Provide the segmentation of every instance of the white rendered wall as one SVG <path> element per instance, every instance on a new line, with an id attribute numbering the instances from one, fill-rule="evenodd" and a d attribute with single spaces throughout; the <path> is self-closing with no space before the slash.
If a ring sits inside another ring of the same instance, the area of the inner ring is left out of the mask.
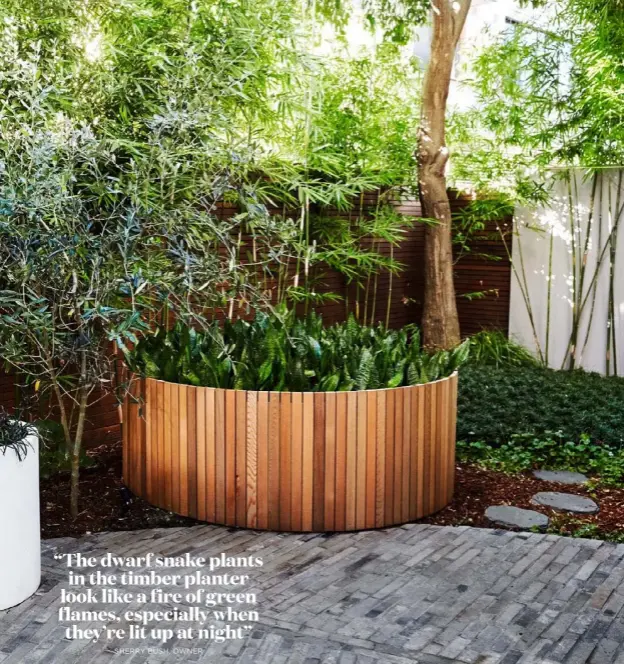
<path id="1" fill-rule="evenodd" d="M 588 231 L 592 182 L 584 171 L 576 170 L 571 178 L 572 202 L 570 206 L 570 188 L 564 180 L 555 180 L 550 205 L 536 210 L 517 208 L 515 215 L 516 234 L 513 239 L 513 265 L 510 302 L 510 336 L 539 355 L 538 347 L 545 358 L 547 346 L 546 330 L 550 318 L 550 332 L 548 336 L 548 365 L 557 368 L 562 367 L 571 336 L 574 303 L 580 301 L 576 365 L 592 371 L 607 373 L 607 336 L 609 328 L 610 278 L 610 240 L 616 239 L 613 282 L 616 353 L 611 352 L 609 373 L 613 374 L 615 362 L 619 376 L 624 374 L 624 220 L 617 223 L 616 205 L 619 201 L 620 220 L 624 215 L 624 177 L 616 168 L 602 171 L 597 182 L 582 289 L 581 274 Z M 534 317 L 532 325 L 525 299 L 526 294 Z M 576 262 L 576 298 L 573 266 Z M 548 315 L 549 283 L 550 287 L 550 315 Z"/>

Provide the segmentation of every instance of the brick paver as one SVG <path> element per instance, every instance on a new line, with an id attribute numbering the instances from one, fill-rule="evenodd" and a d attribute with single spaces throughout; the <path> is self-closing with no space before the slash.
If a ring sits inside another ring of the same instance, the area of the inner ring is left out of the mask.
<path id="1" fill-rule="evenodd" d="M 44 580 L 37 595 L 20 606 L 0 614 L 0 664 L 70 663 L 99 664 L 122 661 L 134 664 L 188 661 L 269 664 L 293 663 L 386 664 L 463 662 L 469 664 L 590 663 L 595 664 L 624 663 L 624 545 L 539 534 L 417 524 L 385 530 L 336 535 L 290 535 L 234 530 L 210 526 L 89 535 L 81 538 L 44 541 Z M 245 640 L 224 642 L 168 643 L 168 652 L 148 653 L 149 642 L 132 654 L 117 654 L 109 643 L 66 640 L 58 618 L 60 589 L 68 587 L 65 567 L 53 557 L 56 552 L 92 554 L 142 555 L 149 552 L 166 555 L 252 555 L 264 557 L 264 567 L 251 571 L 252 582 L 247 589 L 258 592 L 260 621 Z M 196 645 L 202 652 L 174 655 L 173 647 Z"/>

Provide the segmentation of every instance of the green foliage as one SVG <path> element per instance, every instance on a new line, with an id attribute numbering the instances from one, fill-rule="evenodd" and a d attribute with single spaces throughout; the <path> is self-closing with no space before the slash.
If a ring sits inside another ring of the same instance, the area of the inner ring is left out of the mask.
<path id="1" fill-rule="evenodd" d="M 580 443 L 582 434 L 586 434 L 593 445 L 619 449 L 624 447 L 624 378 L 608 377 L 580 370 L 558 371 L 537 366 L 465 366 L 459 382 L 457 439 L 469 442 L 482 441 L 493 447 L 509 443 L 514 435 L 520 433 L 542 438 L 549 432 L 560 432 L 563 440 Z"/>
<path id="2" fill-rule="evenodd" d="M 398 331 L 388 330 L 381 325 L 370 327 L 359 325 L 352 316 L 347 322 L 324 327 L 322 317 L 312 314 L 298 320 L 292 312 L 283 311 L 271 316 L 259 312 L 251 323 L 243 320 L 215 322 L 202 332 L 178 322 L 170 331 L 160 328 L 152 335 L 141 339 L 129 356 L 130 368 L 146 376 L 190 385 L 253 390 L 292 391 L 343 391 L 387 388 L 424 383 L 448 376 L 465 363 L 469 349 L 467 342 L 450 352 L 426 353 L 420 347 L 420 337 L 417 328 L 410 326 Z"/>
<path id="3" fill-rule="evenodd" d="M 541 183 L 540 172 L 553 161 L 554 142 L 562 139 L 553 135 L 553 128 L 556 124 L 548 95 L 544 94 L 542 88 L 555 94 L 558 88 L 561 62 L 566 56 L 561 51 L 561 43 L 544 33 L 514 25 L 483 49 L 471 63 L 472 87 L 478 103 L 471 109 L 453 112 L 449 120 L 449 142 L 454 151 L 451 179 L 456 182 L 469 182 L 478 191 L 489 196 L 494 192 L 507 198 L 510 203 L 530 204 L 544 201 L 548 194 Z"/>
<path id="4" fill-rule="evenodd" d="M 19 460 L 22 461 L 28 452 L 30 445 L 26 439 L 28 436 L 36 433 L 36 429 L 30 424 L 21 421 L 9 415 L 2 409 L 0 409 L 0 455 L 5 456 L 9 450 L 14 452 Z"/>
<path id="5" fill-rule="evenodd" d="M 485 330 L 470 337 L 470 356 L 469 361 L 471 365 L 502 367 L 527 366 L 536 366 L 538 363 L 535 357 L 524 347 L 508 339 L 503 332 L 496 330 Z"/>
<path id="6" fill-rule="evenodd" d="M 477 103 L 471 111 L 456 114 L 451 120 L 450 143 L 454 147 L 453 178 L 470 181 L 480 190 L 496 187 L 522 200 L 539 202 L 544 193 L 539 184 L 545 169 L 553 164 L 599 168 L 624 163 L 624 66 L 622 59 L 624 44 L 624 24 L 622 20 L 622 3 L 618 0 L 557 0 L 544 7 L 548 22 L 534 28 L 529 24 L 514 24 L 494 39 L 471 63 L 471 78 Z"/>
<path id="7" fill-rule="evenodd" d="M 337 48 L 328 55 L 315 55 L 323 18 L 305 3 L 271 0 L 184 3 L 177 0 L 131 0 L 121 3 L 108 0 L 76 6 L 63 0 L 9 0 L 0 7 L 0 85 L 2 136 L 19 138 L 33 111 L 54 140 L 71 145 L 71 129 L 79 127 L 94 143 L 90 155 L 78 154 L 78 165 L 86 161 L 70 193 L 84 198 L 99 216 L 143 219 L 148 216 L 167 220 L 170 234 L 201 219 L 212 224 L 211 239 L 203 245 L 217 272 L 217 257 L 226 258 L 227 275 L 216 290 L 212 278 L 198 283 L 208 306 L 245 307 L 261 289 L 276 302 L 319 302 L 322 276 L 313 267 L 324 262 L 355 283 L 386 269 L 395 273 L 401 266 L 375 249 L 361 247 L 361 237 L 383 238 L 389 216 L 379 209 L 375 224 L 367 224 L 359 205 L 363 193 L 413 180 L 415 165 L 413 154 L 418 118 L 418 69 L 391 43 L 352 56 Z M 224 221 L 216 213 L 222 200 L 237 204 L 237 216 Z M 335 217 L 336 207 L 349 216 L 348 233 Z M 44 194 L 64 185 L 57 181 Z M 394 222 L 395 232 L 406 225 Z"/>
<path id="8" fill-rule="evenodd" d="M 521 472 L 536 468 L 558 470 L 568 470 L 586 473 L 596 478 L 601 485 L 618 486 L 624 484 L 624 449 L 592 443 L 587 434 L 582 434 L 577 442 L 568 440 L 559 432 L 546 432 L 543 436 L 537 437 L 532 434 L 513 434 L 509 441 L 498 446 L 478 441 L 464 442 L 458 443 L 458 454 L 462 459 L 479 463 L 484 467 L 505 472 Z"/>
<path id="9" fill-rule="evenodd" d="M 292 53 L 283 30 L 291 34 L 292 20 L 284 3 L 268 1 L 251 9 L 247 4 L 189 6 L 176 0 L 89 4 L 73 9 L 60 0 L 18 3 L 11 0 L 0 8 L 0 311 L 0 353 L 3 363 L 24 375 L 38 397 L 54 398 L 72 465 L 72 511 L 77 514 L 78 473 L 87 407 L 117 386 L 113 342 L 121 351 L 148 327 L 147 321 L 174 310 L 178 318 L 212 306 L 261 304 L 265 297 L 256 277 L 267 263 L 281 259 L 283 246 L 294 237 L 294 223 L 272 219 L 257 192 L 255 128 L 263 122 L 269 139 L 275 105 L 270 90 L 279 84 L 279 72 Z M 230 219 L 221 219 L 216 204 L 230 195 L 240 202 L 240 213 Z M 240 258 L 243 231 L 254 234 L 253 266 Z M 98 40 L 102 50 L 91 57 L 86 46 Z M 70 31 L 62 20 L 66 13 Z"/>
<path id="10" fill-rule="evenodd" d="M 373 29 L 382 28 L 385 38 L 404 45 L 414 38 L 414 27 L 425 24 L 430 16 L 430 3 L 426 0 L 410 0 L 406 2 L 397 2 L 393 0 L 365 0 L 363 4 L 368 22 Z"/>
<path id="11" fill-rule="evenodd" d="M 41 478 L 48 478 L 60 472 L 67 473 L 71 471 L 72 459 L 71 449 L 68 448 L 60 422 L 49 419 L 44 420 L 35 420 L 34 425 L 39 436 L 39 469 Z M 81 468 L 88 468 L 94 466 L 94 460 L 81 448 L 79 463 Z"/>
<path id="12" fill-rule="evenodd" d="M 310 118 L 311 124 L 308 137 L 295 132 L 291 137 L 295 145 L 307 147 L 306 166 L 311 174 L 330 176 L 346 182 L 358 175 L 369 188 L 409 185 L 415 177 L 416 163 L 414 154 L 419 118 L 419 108 L 413 97 L 418 95 L 421 75 L 417 62 L 404 56 L 395 45 L 382 43 L 374 52 L 334 57 L 326 61 L 314 79 L 315 109 Z"/>
<path id="13" fill-rule="evenodd" d="M 311 221 L 311 235 L 318 243 L 312 264 L 318 263 L 331 268 L 342 274 L 348 283 L 355 283 L 362 287 L 366 280 L 385 271 L 395 274 L 401 273 L 403 265 L 390 256 L 386 256 L 379 252 L 376 243 L 382 241 L 394 246 L 399 245 L 411 223 L 410 218 L 398 213 L 390 204 L 380 204 L 375 212 L 369 216 L 359 216 L 355 219 L 338 219 L 334 217 L 316 216 Z M 372 242 L 365 242 L 372 238 Z"/>
<path id="14" fill-rule="evenodd" d="M 620 530 L 609 530 L 602 528 L 598 524 L 566 515 L 554 515 L 551 519 L 547 532 L 553 534 L 577 538 L 597 539 L 617 543 L 624 543 L 624 531 Z"/>

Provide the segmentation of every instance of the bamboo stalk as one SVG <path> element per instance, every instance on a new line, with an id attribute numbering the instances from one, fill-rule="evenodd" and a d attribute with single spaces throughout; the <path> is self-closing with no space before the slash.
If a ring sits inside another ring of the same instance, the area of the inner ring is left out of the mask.
<path id="1" fill-rule="evenodd" d="M 504 233 L 497 222 L 497 229 L 501 237 L 502 242 L 513 272 L 516 278 L 527 312 L 531 326 L 534 340 L 541 364 L 544 364 L 544 357 L 538 335 L 532 308 L 528 291 L 528 285 L 524 263 L 520 238 L 519 231 L 516 232 L 518 240 L 517 243 L 518 249 L 518 253 L 520 257 L 520 265 L 522 272 L 522 282 L 514 261 L 511 252 L 505 238 Z"/>
<path id="2" fill-rule="evenodd" d="M 375 322 L 376 306 L 377 302 L 378 284 L 378 280 L 379 274 L 377 270 L 375 273 L 373 292 L 372 303 L 371 317 L 371 321 L 370 323 L 372 327 Z"/>
<path id="3" fill-rule="evenodd" d="M 368 313 L 370 293 L 370 288 L 372 277 L 373 272 L 369 268 L 367 276 L 365 296 L 365 303 L 364 314 L 363 318 L 365 324 L 368 319 Z M 376 251 L 377 239 L 373 237 L 371 247 L 371 251 Z"/>
<path id="4" fill-rule="evenodd" d="M 366 282 L 365 305 L 363 319 L 365 325 L 368 320 L 368 312 L 370 293 L 370 288 L 373 271 L 369 269 L 367 275 Z M 377 219 L 381 204 L 382 196 L 378 188 L 376 195 L 374 218 Z M 372 239 L 371 250 L 373 252 L 377 251 L 378 243 L 377 238 L 373 237 Z"/>
<path id="5" fill-rule="evenodd" d="M 602 246 L 603 216 L 602 213 L 603 197 L 604 181 L 603 174 L 597 172 L 600 182 L 598 206 L 598 214 L 597 218 L 598 230 L 598 240 L 597 245 L 599 251 Z M 583 354 L 587 346 L 593 321 L 597 292 L 597 281 L 593 281 L 593 288 L 590 287 L 589 291 L 592 292 L 592 300 L 586 332 L 582 350 Z M 596 269 L 600 269 L 598 265 Z"/>
<path id="6" fill-rule="evenodd" d="M 609 263 L 609 282 L 608 301 L 607 324 L 606 373 L 606 375 L 610 375 L 611 361 L 613 356 L 614 371 L 614 375 L 617 375 L 617 361 L 615 356 L 616 352 L 614 292 L 615 261 L 616 257 L 617 230 L 610 236 Z M 618 174 L 618 178 L 615 208 L 615 212 L 619 217 L 620 202 L 622 179 L 622 171 L 620 170 Z M 611 202 L 609 208 L 611 209 Z"/>
<path id="7" fill-rule="evenodd" d="M 546 328 L 545 343 L 545 365 L 549 367 L 549 347 L 550 331 L 551 309 L 552 283 L 552 263 L 553 255 L 554 235 L 552 227 L 550 232 L 549 251 L 548 275 L 547 298 Z"/>
<path id="8" fill-rule="evenodd" d="M 358 280 L 356 282 L 356 302 L 355 300 L 356 319 L 360 321 L 360 293 L 362 289 L 361 284 L 358 276 Z M 360 193 L 358 210 L 357 225 L 361 228 L 363 213 L 364 193 L 362 190 Z M 364 314 L 364 321 L 366 314 L 365 312 L 367 307 L 368 301 L 368 292 L 365 293 Z"/>
<path id="9" fill-rule="evenodd" d="M 574 202 L 572 194 L 572 186 L 569 173 L 568 177 L 569 195 L 569 212 L 571 220 L 572 236 L 571 242 L 572 248 L 573 294 L 572 300 L 573 304 L 573 314 L 571 334 L 562 365 L 562 369 L 570 354 L 570 370 L 575 368 L 578 356 L 578 337 L 581 321 L 581 302 L 583 297 L 587 258 L 589 251 L 597 182 L 597 173 L 593 177 L 585 239 L 582 256 L 578 262 L 577 257 L 577 250 L 575 236 L 578 230 L 580 243 L 581 233 L 580 213 L 574 214 L 575 202 L 578 209 L 579 198 L 578 187 L 576 175 L 571 175 L 574 179 Z M 577 223 L 573 223 L 576 217 Z M 580 262 L 580 269 L 577 263 Z"/>
<path id="10" fill-rule="evenodd" d="M 616 324 L 614 300 L 614 283 L 612 287 L 611 300 L 612 317 L 613 323 L 612 329 L 613 341 L 613 353 L 614 375 L 618 376 L 617 353 L 617 338 L 615 324 Z M 621 198 L 622 188 L 623 172 L 620 168 L 618 175 L 618 203 Z M 613 237 L 613 252 L 614 272 L 615 274 L 615 262 L 617 254 L 617 229 Z M 619 222 L 619 217 L 622 213 L 622 207 L 616 204 L 616 209 L 618 216 L 618 220 Z"/>
<path id="11" fill-rule="evenodd" d="M 392 298 L 393 288 L 393 280 L 394 274 L 393 270 L 390 270 L 389 279 L 389 283 L 387 299 L 386 315 L 385 320 L 385 325 L 387 329 L 389 327 L 390 315 Z M 390 255 L 391 261 L 394 257 L 394 244 L 390 242 Z"/>
<path id="12" fill-rule="evenodd" d="M 604 260 L 606 255 L 607 249 L 610 245 L 611 239 L 613 235 L 617 231 L 621 218 L 622 213 L 624 210 L 624 204 L 616 212 L 616 218 L 603 247 L 600 251 L 600 254 L 597 261 L 597 265 L 588 288 L 587 292 L 583 298 L 579 310 L 579 316 L 581 316 L 583 311 L 592 292 L 592 288 L 594 288 Z"/>
<path id="13" fill-rule="evenodd" d="M 568 347 L 570 357 L 569 364 L 569 369 L 574 369 L 576 356 L 576 340 L 578 332 L 578 293 L 577 260 L 576 233 L 575 216 L 572 189 L 572 175 L 576 183 L 576 176 L 568 170 L 566 174 L 566 180 L 568 187 L 568 199 L 569 215 L 570 237 L 572 268 L 572 329 Z"/>

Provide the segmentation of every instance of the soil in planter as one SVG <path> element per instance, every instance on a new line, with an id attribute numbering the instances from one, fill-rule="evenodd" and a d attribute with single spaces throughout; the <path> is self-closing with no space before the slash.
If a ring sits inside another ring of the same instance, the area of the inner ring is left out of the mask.
<path id="1" fill-rule="evenodd" d="M 509 475 L 461 463 L 456 470 L 456 492 L 451 504 L 436 514 L 425 518 L 421 522 L 442 525 L 467 525 L 477 527 L 492 527 L 483 514 L 488 506 L 507 504 L 543 512 L 551 517 L 553 528 L 562 534 L 573 534 L 582 529 L 586 536 L 624 536 L 624 489 L 599 489 L 592 491 L 579 486 L 569 487 L 536 479 L 527 474 Z M 47 538 L 83 535 L 88 532 L 132 530 L 160 527 L 189 526 L 199 522 L 151 506 L 143 500 L 132 495 L 124 486 L 121 480 L 122 467 L 121 444 L 89 450 L 95 465 L 81 472 L 80 516 L 74 522 L 69 515 L 69 477 L 67 473 L 59 473 L 41 482 L 41 503 L 42 537 Z M 599 504 L 600 510 L 596 515 L 567 517 L 545 507 L 531 505 L 531 496 L 540 491 L 562 491 L 590 497 Z"/>

